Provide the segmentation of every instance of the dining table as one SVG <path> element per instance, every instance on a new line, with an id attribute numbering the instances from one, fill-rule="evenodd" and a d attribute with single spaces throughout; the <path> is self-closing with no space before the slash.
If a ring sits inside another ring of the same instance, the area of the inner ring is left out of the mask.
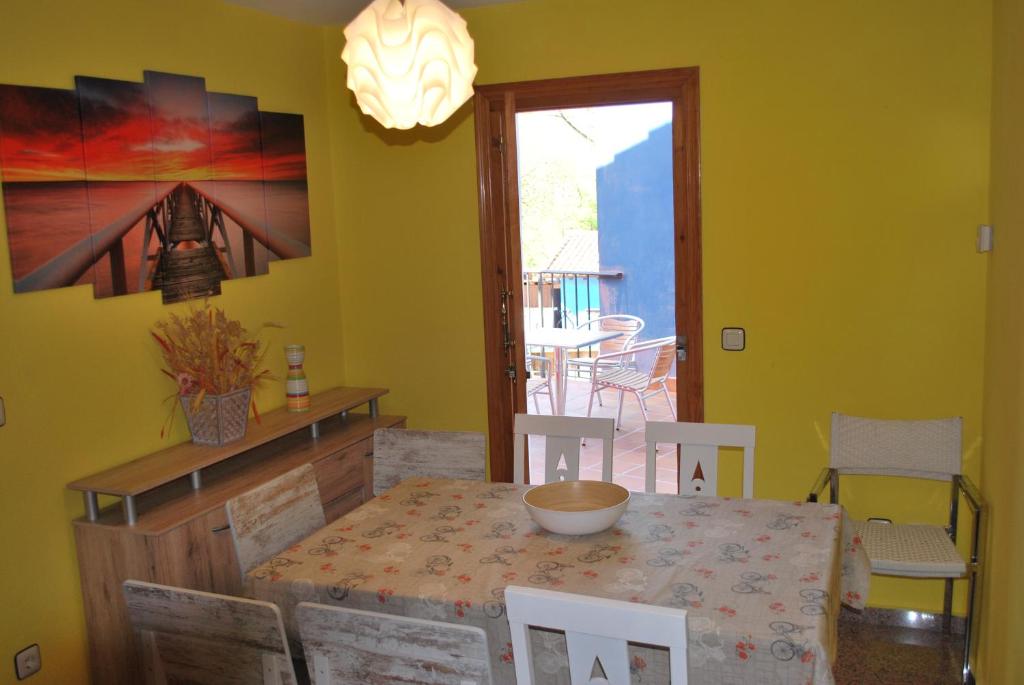
<path id="1" fill-rule="evenodd" d="M 689 684 L 830 685 L 837 648 L 837 620 L 841 603 L 863 609 L 871 573 L 865 552 L 839 504 L 632 493 L 622 518 L 608 530 L 590 535 L 568 536 L 549 533 L 532 521 L 521 498 L 531 485 L 411 477 L 253 569 L 245 579 L 248 596 L 276 603 L 282 610 L 286 631 L 292 640 L 299 639 L 294 607 L 306 601 L 474 626 L 484 629 L 489 642 L 495 684 L 516 683 L 509 627 L 503 599 L 506 586 L 522 585 L 686 610 Z M 531 642 L 539 683 L 569 683 L 564 634 L 532 629 Z M 668 652 L 651 646 L 630 645 L 632 683 L 668 683 Z"/>
<path id="2" fill-rule="evenodd" d="M 564 415 L 566 406 L 568 361 L 567 350 L 588 347 L 623 335 L 623 331 L 582 328 L 569 329 L 550 327 L 529 328 L 525 332 L 525 344 L 530 347 L 550 347 L 554 350 L 552 375 L 555 411 L 556 415 Z"/>

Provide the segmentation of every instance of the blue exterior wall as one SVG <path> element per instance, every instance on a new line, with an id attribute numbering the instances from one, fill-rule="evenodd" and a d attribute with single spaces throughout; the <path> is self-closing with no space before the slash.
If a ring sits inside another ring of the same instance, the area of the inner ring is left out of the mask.
<path id="1" fill-rule="evenodd" d="M 667 124 L 650 132 L 648 139 L 616 155 L 612 162 L 597 170 L 597 201 L 600 269 L 622 271 L 624 276 L 622 280 L 601 279 L 601 314 L 629 314 L 641 317 L 647 323 L 640 339 L 645 340 L 675 335 L 674 288 L 674 245 L 671 125 Z"/>

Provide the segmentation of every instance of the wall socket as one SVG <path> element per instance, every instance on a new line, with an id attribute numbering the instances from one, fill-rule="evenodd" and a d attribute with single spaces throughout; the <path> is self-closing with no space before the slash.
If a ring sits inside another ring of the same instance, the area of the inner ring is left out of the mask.
<path id="1" fill-rule="evenodd" d="M 39 644 L 34 644 L 16 653 L 15 658 L 16 677 L 19 681 L 29 677 L 37 673 L 41 670 L 41 656 Z"/>

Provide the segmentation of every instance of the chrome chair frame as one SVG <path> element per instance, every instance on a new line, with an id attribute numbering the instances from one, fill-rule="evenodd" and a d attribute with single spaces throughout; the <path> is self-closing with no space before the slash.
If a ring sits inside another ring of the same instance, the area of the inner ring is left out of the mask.
<path id="1" fill-rule="evenodd" d="M 946 531 L 953 543 L 956 544 L 959 515 L 959 502 L 962 495 L 972 513 L 971 542 L 966 577 L 968 581 L 967 614 L 965 619 L 962 670 L 962 681 L 965 685 L 973 684 L 975 680 L 971 667 L 971 653 L 974 648 L 975 608 L 980 596 L 982 562 L 981 547 L 985 532 L 984 527 L 987 521 L 987 504 L 977 488 L 970 479 L 962 475 L 952 475 L 949 509 L 949 522 Z M 827 467 L 821 471 L 807 498 L 807 502 L 818 502 L 822 491 L 828 486 L 830 503 L 839 504 L 839 468 Z M 945 587 L 943 621 L 944 631 L 950 632 L 953 594 L 953 578 L 947 578 Z"/>

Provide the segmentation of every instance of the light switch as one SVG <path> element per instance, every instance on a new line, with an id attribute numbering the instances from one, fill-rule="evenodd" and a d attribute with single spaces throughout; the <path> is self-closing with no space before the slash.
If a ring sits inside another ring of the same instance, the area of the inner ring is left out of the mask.
<path id="1" fill-rule="evenodd" d="M 741 351 L 745 349 L 745 330 L 742 328 L 723 328 L 721 341 L 722 349 L 728 351 Z"/>
<path id="2" fill-rule="evenodd" d="M 978 225 L 977 238 L 977 252 L 982 253 L 993 251 L 993 227 L 990 225 L 983 225 Z"/>

